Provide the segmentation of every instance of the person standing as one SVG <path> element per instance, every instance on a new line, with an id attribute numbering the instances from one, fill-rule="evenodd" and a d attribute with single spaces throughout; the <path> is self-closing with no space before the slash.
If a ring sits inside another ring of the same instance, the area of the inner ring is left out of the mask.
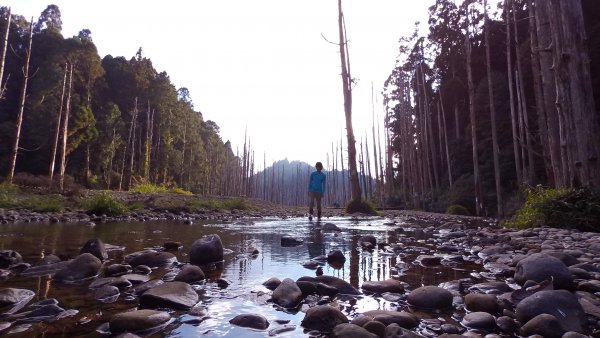
<path id="1" fill-rule="evenodd" d="M 317 216 L 319 221 L 321 219 L 322 211 L 321 201 L 323 196 L 325 192 L 326 180 L 326 175 L 322 171 L 323 167 L 321 162 L 317 162 L 315 166 L 316 170 L 310 174 L 310 177 L 308 186 L 309 198 L 310 202 L 309 207 L 309 220 L 312 220 L 314 209 L 313 209 L 316 200 L 317 208 Z"/>

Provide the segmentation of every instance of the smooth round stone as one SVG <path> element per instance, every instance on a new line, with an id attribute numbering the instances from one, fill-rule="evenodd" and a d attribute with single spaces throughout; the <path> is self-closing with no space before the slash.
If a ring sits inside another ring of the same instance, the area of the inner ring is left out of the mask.
<path id="1" fill-rule="evenodd" d="M 109 324 L 110 329 L 113 334 L 128 332 L 136 332 L 145 330 L 165 324 L 171 319 L 171 316 L 166 312 L 150 310 L 136 310 L 138 311 L 133 311 L 116 314 L 110 319 Z"/>
<path id="2" fill-rule="evenodd" d="M 439 287 L 435 286 L 426 286 L 415 289 L 408 296 L 408 303 L 413 306 L 424 309 L 428 309 L 439 310 L 447 309 L 452 307 L 453 296 L 449 291 Z"/>
<path id="3" fill-rule="evenodd" d="M 246 327 L 255 329 L 259 330 L 263 330 L 267 329 L 270 325 L 268 321 L 264 316 L 257 314 L 242 314 L 238 315 L 229 321 L 231 324 L 242 327 Z"/>
<path id="4" fill-rule="evenodd" d="M 461 323 L 465 326 L 469 328 L 474 329 L 488 330 L 493 328 L 496 326 L 496 322 L 494 316 L 486 312 L 472 312 L 465 315 Z"/>

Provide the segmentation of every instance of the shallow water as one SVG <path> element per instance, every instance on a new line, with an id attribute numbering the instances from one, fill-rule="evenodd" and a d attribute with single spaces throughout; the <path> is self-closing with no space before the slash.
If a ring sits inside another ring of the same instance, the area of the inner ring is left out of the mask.
<path id="1" fill-rule="evenodd" d="M 303 276 L 315 276 L 315 270 L 306 269 L 300 263 L 335 249 L 342 251 L 347 259 L 344 266 L 336 269 L 327 264 L 322 265 L 324 274 L 342 278 L 358 289 L 364 281 L 392 279 L 392 269 L 397 263 L 405 262 L 410 269 L 394 277 L 406 283 L 409 290 L 425 285 L 437 285 L 444 282 L 468 277 L 481 269 L 479 265 L 469 262 L 454 266 L 446 264 L 433 267 L 424 267 L 412 262 L 419 254 L 431 254 L 436 251 L 431 238 L 427 238 L 410 223 L 400 222 L 390 226 L 389 219 L 375 218 L 329 218 L 323 221 L 336 224 L 343 232 L 322 232 L 317 223 L 298 218 L 281 219 L 275 218 L 213 223 L 196 223 L 189 225 L 176 221 L 105 223 L 90 227 L 78 224 L 18 224 L 0 225 L 0 249 L 19 251 L 25 262 L 35 265 L 46 254 L 54 254 L 65 260 L 77 256 L 82 245 L 90 238 L 99 238 L 106 244 L 120 248 L 109 252 L 109 261 L 104 264 L 122 263 L 124 255 L 149 248 L 161 248 L 166 241 L 178 241 L 183 243 L 183 249 L 175 254 L 180 262 L 188 262 L 187 253 L 192 243 L 205 234 L 219 234 L 226 250 L 232 250 L 225 257 L 222 271 L 211 271 L 206 283 L 199 286 L 200 302 L 207 307 L 207 318 L 194 317 L 183 312 L 170 310 L 174 321 L 151 337 L 186 337 L 198 336 L 211 337 L 267 337 L 268 331 L 254 331 L 229 325 L 229 320 L 239 314 L 258 313 L 266 317 L 271 324 L 269 330 L 288 322 L 296 326 L 295 330 L 278 335 L 284 337 L 307 337 L 300 323 L 304 316 L 303 311 L 285 312 L 268 302 L 268 290 L 261 284 L 271 277 L 296 279 Z M 101 337 L 106 322 L 115 314 L 138 306 L 137 299 L 128 299 L 123 291 L 117 303 L 104 304 L 94 299 L 93 294 L 86 286 L 66 286 L 52 283 L 50 277 L 15 277 L 0 281 L 0 287 L 15 287 L 29 289 L 37 293 L 35 301 L 56 297 L 61 307 L 80 311 L 76 315 L 50 323 L 35 324 L 21 334 L 25 337 L 40 336 L 47 337 Z M 376 309 L 397 309 L 401 304 L 387 301 L 380 297 L 359 296 L 351 298 L 336 299 L 350 318 L 361 312 Z M 374 235 L 379 243 L 403 243 L 408 249 L 399 255 L 383 250 L 363 251 L 358 244 L 358 238 L 368 234 Z M 290 236 L 304 240 L 303 244 L 296 247 L 281 247 L 281 236 Z M 232 284 L 223 290 L 217 286 L 216 278 L 224 278 Z M 260 253 L 255 256 L 240 254 L 250 247 L 256 247 Z M 160 278 L 166 271 L 156 270 L 150 276 Z M 452 320 L 452 313 L 431 316 Z"/>

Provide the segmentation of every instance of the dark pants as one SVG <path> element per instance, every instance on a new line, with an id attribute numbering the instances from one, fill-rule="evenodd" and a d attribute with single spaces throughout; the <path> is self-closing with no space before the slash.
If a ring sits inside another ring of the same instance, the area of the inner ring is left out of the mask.
<path id="1" fill-rule="evenodd" d="M 321 208 L 322 193 L 318 192 L 309 192 L 309 197 L 310 201 L 309 208 L 309 213 L 312 214 L 313 212 L 314 205 L 316 200 L 318 216 L 320 219 L 321 215 L 322 207 Z"/>

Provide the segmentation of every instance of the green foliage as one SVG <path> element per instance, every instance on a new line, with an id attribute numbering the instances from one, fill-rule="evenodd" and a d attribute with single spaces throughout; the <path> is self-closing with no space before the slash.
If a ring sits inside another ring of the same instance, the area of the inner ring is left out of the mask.
<path id="1" fill-rule="evenodd" d="M 175 187 L 168 190 L 172 193 L 189 196 L 191 196 L 194 194 L 191 192 L 178 187 Z"/>
<path id="2" fill-rule="evenodd" d="M 600 194 L 584 189 L 545 189 L 539 186 L 526 192 L 527 196 L 525 203 L 510 220 L 503 222 L 504 226 L 520 228 L 535 227 L 546 225 L 551 227 L 576 229 L 584 231 L 592 231 L 596 232 L 600 231 Z"/>
<path id="3" fill-rule="evenodd" d="M 129 190 L 133 192 L 146 193 L 165 193 L 170 191 L 167 187 L 161 185 L 157 185 L 152 183 L 147 182 L 145 183 L 139 183 L 134 186 Z"/>
<path id="4" fill-rule="evenodd" d="M 83 203 L 83 207 L 86 212 L 96 214 L 105 214 L 111 216 L 120 215 L 125 213 L 129 210 L 124 204 L 119 201 L 115 199 L 106 192 L 101 193 L 97 194 L 92 198 L 88 200 Z"/>
<path id="5" fill-rule="evenodd" d="M 457 215 L 469 216 L 470 214 L 468 210 L 468 209 L 461 205 L 457 204 L 449 205 L 445 212 L 446 214 Z"/>
<path id="6" fill-rule="evenodd" d="M 361 200 L 351 200 L 346 206 L 346 212 L 349 213 L 361 213 L 371 215 L 378 215 L 378 213 L 373 206 L 369 201 Z"/>
<path id="7" fill-rule="evenodd" d="M 38 212 L 58 212 L 64 210 L 64 201 L 61 197 L 47 196 L 34 196 L 32 197 L 26 198 L 19 202 L 19 204 L 22 208 Z"/>
<path id="8" fill-rule="evenodd" d="M 12 208 L 16 205 L 15 195 L 21 190 L 17 186 L 7 183 L 9 182 L 4 182 L 0 184 L 0 208 Z"/>
<path id="9" fill-rule="evenodd" d="M 225 199 L 197 199 L 193 201 L 189 204 L 189 209 L 198 209 L 221 210 L 246 210 L 250 209 L 250 205 L 245 198 L 227 198 Z"/>

